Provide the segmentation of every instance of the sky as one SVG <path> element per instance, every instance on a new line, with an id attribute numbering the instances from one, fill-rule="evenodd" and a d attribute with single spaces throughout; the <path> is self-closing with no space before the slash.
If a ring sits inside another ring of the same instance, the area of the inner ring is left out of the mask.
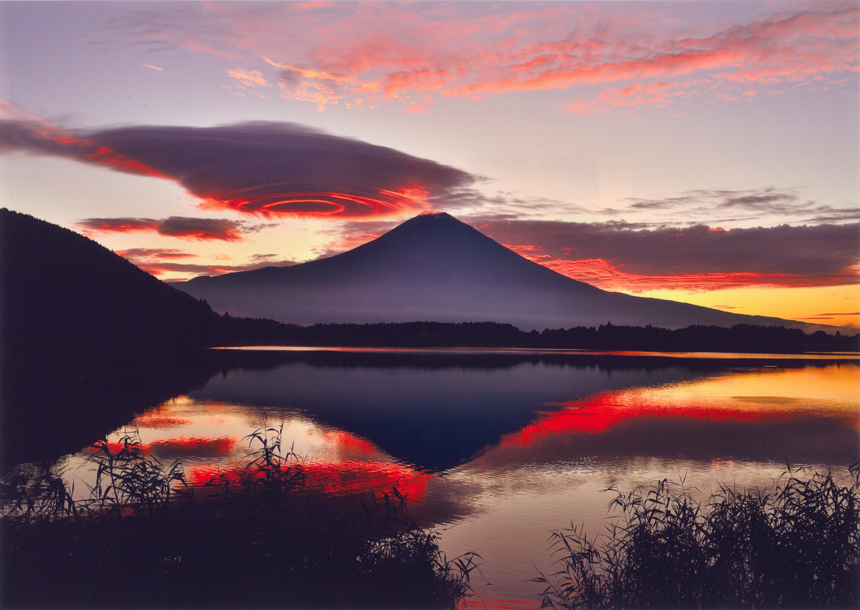
<path id="1" fill-rule="evenodd" d="M 276 265 L 290 265 L 350 250 L 418 214 L 446 211 L 531 260 L 607 290 L 693 303 L 730 311 L 857 328 L 860 324 L 860 5 L 856 2 L 322 2 L 6 2 L 0 2 L 0 205 L 81 232 L 159 278 L 170 281 Z"/>

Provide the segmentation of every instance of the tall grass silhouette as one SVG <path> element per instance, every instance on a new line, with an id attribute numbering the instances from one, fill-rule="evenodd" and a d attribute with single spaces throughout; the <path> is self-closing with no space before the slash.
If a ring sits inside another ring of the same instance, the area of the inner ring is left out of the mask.
<path id="1" fill-rule="evenodd" d="M 240 478 L 215 477 L 201 489 L 187 486 L 181 462 L 165 464 L 143 451 L 135 432 L 124 435 L 118 446 L 102 441 L 93 445 L 87 462 L 94 479 L 85 498 L 78 499 L 59 473 L 45 466 L 5 477 L 0 491 L 2 562 L 0 604 L 4 607 L 86 608 L 173 607 L 238 608 L 249 607 L 454 608 L 470 594 L 469 576 L 477 566 L 475 553 L 448 560 L 438 547 L 438 533 L 419 528 L 407 515 L 408 499 L 398 487 L 381 492 L 370 490 L 360 509 L 350 516 L 303 495 L 307 477 L 298 456 L 282 447 L 281 429 L 264 428 L 246 437 L 252 449 Z"/>
<path id="2" fill-rule="evenodd" d="M 581 527 L 551 533 L 556 572 L 533 579 L 544 585 L 542 608 L 854 608 L 858 606 L 860 543 L 860 507 L 858 493 L 858 463 L 853 463 L 847 484 L 839 484 L 831 473 L 816 473 L 805 479 L 787 465 L 787 472 L 767 490 L 738 491 L 722 485 L 706 502 L 695 502 L 683 485 L 675 486 L 664 479 L 651 491 L 618 492 L 611 505 L 620 509 L 620 518 L 608 527 L 608 533 L 589 539 Z"/>

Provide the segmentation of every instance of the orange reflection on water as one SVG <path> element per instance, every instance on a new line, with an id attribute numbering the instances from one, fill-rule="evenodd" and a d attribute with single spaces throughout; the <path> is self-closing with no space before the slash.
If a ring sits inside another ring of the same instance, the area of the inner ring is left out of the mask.
<path id="1" fill-rule="evenodd" d="M 546 406 L 564 407 L 559 411 L 543 412 L 540 418 L 517 433 L 507 435 L 500 441 L 502 446 L 530 447 L 536 440 L 550 435 L 569 433 L 601 433 L 626 421 L 645 418 L 697 419 L 715 421 L 733 421 L 753 423 L 781 420 L 813 412 L 821 415 L 847 418 L 855 429 L 860 429 L 860 368 L 856 365 L 840 364 L 817 368 L 790 369 L 773 371 L 757 369 L 748 373 L 738 372 L 704 380 L 653 387 L 604 392 L 584 400 L 550 403 Z"/>

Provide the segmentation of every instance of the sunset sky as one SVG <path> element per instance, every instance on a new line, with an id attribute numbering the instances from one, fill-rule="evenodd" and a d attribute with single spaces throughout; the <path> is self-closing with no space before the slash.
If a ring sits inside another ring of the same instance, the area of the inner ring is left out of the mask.
<path id="1" fill-rule="evenodd" d="M 738 312 L 857 327 L 860 321 L 860 4 L 856 2 L 420 2 L 414 3 L 292 2 L 0 2 L 0 205 L 82 232 L 158 277 L 169 280 L 311 260 L 353 248 L 421 212 L 448 212 L 532 260 L 605 289 L 688 302 Z"/>

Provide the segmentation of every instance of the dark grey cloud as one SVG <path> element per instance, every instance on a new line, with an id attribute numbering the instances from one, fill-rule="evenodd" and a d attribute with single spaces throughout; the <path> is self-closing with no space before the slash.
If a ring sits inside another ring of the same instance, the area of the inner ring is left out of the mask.
<path id="1" fill-rule="evenodd" d="M 467 201 L 457 197 L 480 179 L 461 170 L 354 139 L 331 135 L 293 123 L 255 122 L 207 128 L 136 126 L 85 132 L 60 130 L 41 123 L 8 120 L 0 122 L 0 145 L 3 151 L 17 151 L 64 157 L 84 163 L 102 165 L 118 171 L 175 180 L 210 209 L 230 210 L 263 217 L 282 215 L 324 217 L 342 220 L 395 218 L 417 213 L 442 202 L 449 209 Z"/>
<path id="2" fill-rule="evenodd" d="M 736 273 L 787 274 L 812 283 L 846 284 L 860 282 L 860 224 L 803 226 L 780 225 L 775 227 L 721 230 L 703 225 L 651 228 L 623 222 L 597 223 L 580 223 L 549 221 L 498 221 L 492 218 L 485 219 L 471 218 L 471 224 L 497 241 L 510 245 L 527 245 L 539 248 L 538 253 L 571 260 L 600 258 L 623 268 L 625 272 L 648 275 L 664 275 L 706 273 Z"/>
<path id="3" fill-rule="evenodd" d="M 177 237 L 186 239 L 205 240 L 240 241 L 245 233 L 253 233 L 273 225 L 221 219 L 186 217 L 174 217 L 160 220 L 144 218 L 91 218 L 78 221 L 77 225 L 84 233 L 118 233 L 141 232 L 156 232 L 164 236 Z"/>

